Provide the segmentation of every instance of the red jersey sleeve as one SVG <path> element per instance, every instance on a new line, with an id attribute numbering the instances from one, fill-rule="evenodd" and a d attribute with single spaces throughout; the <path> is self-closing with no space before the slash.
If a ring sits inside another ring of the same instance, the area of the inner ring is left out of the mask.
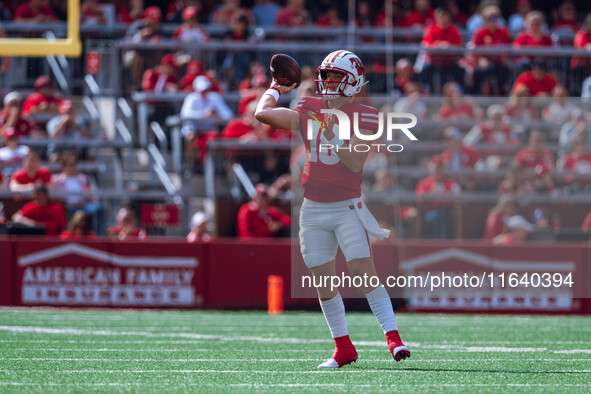
<path id="1" fill-rule="evenodd" d="M 475 46 L 477 46 L 485 44 L 483 39 L 485 32 L 484 28 L 480 28 L 473 34 L 472 41 Z"/>
<path id="2" fill-rule="evenodd" d="M 32 202 L 27 202 L 20 210 L 22 215 L 27 217 L 35 210 L 37 206 L 36 204 Z"/>
<path id="3" fill-rule="evenodd" d="M 51 180 L 51 173 L 49 169 L 45 167 L 41 167 L 38 172 L 38 176 L 44 184 L 49 184 Z"/>
<path id="4" fill-rule="evenodd" d="M 454 45 L 461 45 L 463 41 L 463 39 L 457 27 L 456 26 L 452 26 L 450 30 L 449 38 L 449 42 Z"/>
<path id="5" fill-rule="evenodd" d="M 435 25 L 430 25 L 430 26 L 426 28 L 422 39 L 422 42 L 424 46 L 431 46 L 433 43 L 434 42 L 433 37 L 433 30 Z"/>
<path id="6" fill-rule="evenodd" d="M 507 29 L 505 28 L 500 28 L 500 34 L 502 42 L 500 43 L 505 44 L 507 44 L 511 42 L 510 36 Z"/>
<path id="7" fill-rule="evenodd" d="M 21 169 L 14 172 L 13 173 L 11 177 L 11 181 L 21 184 L 25 181 L 26 171 L 23 170 L 25 169 Z"/>
<path id="8" fill-rule="evenodd" d="M 248 133 L 252 129 L 245 124 L 241 120 L 234 120 L 230 121 L 221 134 L 221 138 L 234 139 L 239 138 Z"/>
<path id="9" fill-rule="evenodd" d="M 523 46 L 527 37 L 526 36 L 523 32 L 520 32 L 516 37 L 513 42 L 513 46 L 515 47 L 519 47 Z"/>
<path id="10" fill-rule="evenodd" d="M 153 91 L 156 85 L 157 76 L 154 70 L 153 69 L 149 69 L 144 72 L 142 80 L 142 90 L 145 91 Z"/>
<path id="11" fill-rule="evenodd" d="M 249 208 L 248 203 L 243 204 L 238 213 L 237 222 L 237 235 L 240 237 L 253 237 L 254 233 L 251 228 L 250 223 L 249 216 L 250 212 L 251 212 Z"/>
<path id="12" fill-rule="evenodd" d="M 268 208 L 268 210 L 269 215 L 274 219 L 272 220 L 278 221 L 284 226 L 289 226 L 291 223 L 291 217 L 280 209 L 272 206 Z"/>
<path id="13" fill-rule="evenodd" d="M 26 98 L 23 104 L 22 111 L 23 114 L 28 114 L 32 109 L 38 105 L 41 101 L 42 96 L 38 93 L 34 92 Z"/>

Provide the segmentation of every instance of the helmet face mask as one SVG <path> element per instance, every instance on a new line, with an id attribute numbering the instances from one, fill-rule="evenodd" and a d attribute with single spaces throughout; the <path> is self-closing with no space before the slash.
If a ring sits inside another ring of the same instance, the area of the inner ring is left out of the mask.
<path id="1" fill-rule="evenodd" d="M 342 96 L 351 97 L 360 92 L 361 88 L 365 83 L 365 70 L 360 59 L 350 51 L 340 50 L 331 53 L 325 58 L 320 66 L 316 70 L 316 81 L 317 87 L 316 94 L 321 95 L 327 98 L 333 98 Z M 330 83 L 337 83 L 337 81 L 327 81 L 326 76 L 328 71 L 332 71 L 344 75 L 339 83 L 336 90 L 329 90 L 328 88 Z"/>

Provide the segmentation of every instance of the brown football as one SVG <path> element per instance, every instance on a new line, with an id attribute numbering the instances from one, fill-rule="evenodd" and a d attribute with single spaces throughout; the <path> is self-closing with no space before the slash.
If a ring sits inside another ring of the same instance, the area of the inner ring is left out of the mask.
<path id="1" fill-rule="evenodd" d="M 299 64 L 291 57 L 285 54 L 275 54 L 272 58 L 270 64 L 270 69 L 273 77 L 280 85 L 291 86 L 294 82 L 297 88 L 300 85 L 301 79 L 301 70 Z"/>

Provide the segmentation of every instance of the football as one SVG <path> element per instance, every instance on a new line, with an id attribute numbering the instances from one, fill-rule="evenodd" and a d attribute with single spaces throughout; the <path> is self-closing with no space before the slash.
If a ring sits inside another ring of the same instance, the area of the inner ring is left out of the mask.
<path id="1" fill-rule="evenodd" d="M 289 86 L 296 82 L 296 87 L 300 86 L 301 78 L 301 70 L 299 64 L 290 56 L 283 54 L 275 54 L 272 58 L 270 64 L 270 68 L 273 78 L 281 85 Z"/>

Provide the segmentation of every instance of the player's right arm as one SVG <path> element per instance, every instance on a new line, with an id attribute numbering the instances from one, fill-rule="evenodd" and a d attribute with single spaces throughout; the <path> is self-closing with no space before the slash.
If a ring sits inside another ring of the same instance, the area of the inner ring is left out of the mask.
<path id="1" fill-rule="evenodd" d="M 255 112 L 255 116 L 257 120 L 274 128 L 284 130 L 291 130 L 293 124 L 297 130 L 299 123 L 299 118 L 297 112 L 288 108 L 276 107 L 276 99 L 271 94 L 265 93 L 260 100 Z M 279 85 L 276 81 L 273 81 L 269 90 L 273 89 L 278 90 L 283 94 L 293 89 L 296 85 L 295 83 L 290 86 Z"/>

